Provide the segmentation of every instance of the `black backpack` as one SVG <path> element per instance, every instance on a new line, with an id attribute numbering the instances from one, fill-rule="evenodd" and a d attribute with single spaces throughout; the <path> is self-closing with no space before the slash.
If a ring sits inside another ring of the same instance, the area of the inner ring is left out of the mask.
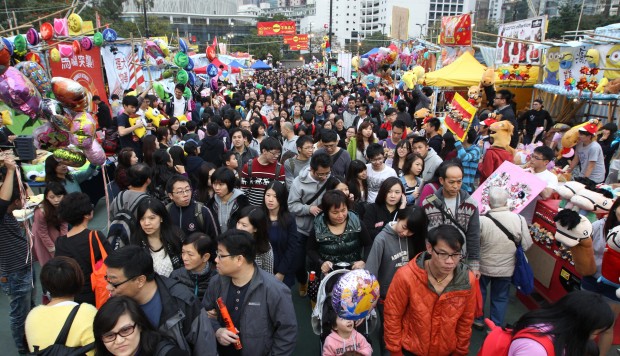
<path id="1" fill-rule="evenodd" d="M 54 343 L 43 350 L 39 350 L 39 346 L 33 345 L 34 352 L 27 355 L 50 356 L 81 356 L 94 349 L 94 342 L 84 346 L 70 347 L 65 345 L 66 341 L 74 319 L 79 309 L 80 305 L 78 303 L 72 310 L 68 316 L 61 330 Z"/>
<path id="2" fill-rule="evenodd" d="M 115 201 L 116 214 L 112 217 L 107 237 L 109 243 L 114 250 L 118 249 L 129 244 L 129 238 L 134 233 L 136 225 L 135 221 L 134 212 L 139 203 L 149 195 L 145 194 L 141 195 L 130 207 L 127 202 L 124 202 L 123 197 L 126 191 L 122 191 L 117 197 Z"/>

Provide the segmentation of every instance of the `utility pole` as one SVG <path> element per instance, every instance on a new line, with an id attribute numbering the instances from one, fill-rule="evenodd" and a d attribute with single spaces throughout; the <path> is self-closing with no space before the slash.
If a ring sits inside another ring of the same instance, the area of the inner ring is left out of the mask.
<path id="1" fill-rule="evenodd" d="M 310 22 L 309 25 L 309 35 L 308 33 L 309 41 L 309 47 L 310 57 L 309 62 L 312 62 L 312 22 Z"/>
<path id="2" fill-rule="evenodd" d="M 142 0 L 143 2 L 143 12 L 145 24 L 145 37 L 148 38 L 150 37 L 148 24 L 147 13 L 147 0 Z"/>
<path id="3" fill-rule="evenodd" d="M 332 25 L 333 7 L 333 0 L 330 0 L 329 19 L 329 28 L 328 39 L 330 47 L 330 52 L 329 52 L 331 55 L 331 48 L 333 47 L 332 40 L 332 33 L 333 33 L 332 29 Z M 332 55 L 328 56 L 331 57 L 331 56 Z"/>

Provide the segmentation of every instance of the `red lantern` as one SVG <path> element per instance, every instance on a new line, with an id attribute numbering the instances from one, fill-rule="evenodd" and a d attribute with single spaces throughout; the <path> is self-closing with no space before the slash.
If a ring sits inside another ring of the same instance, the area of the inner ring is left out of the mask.
<path id="1" fill-rule="evenodd" d="M 216 52 L 214 47 L 212 46 L 208 46 L 206 50 L 206 54 L 209 61 L 213 61 L 216 57 Z"/>

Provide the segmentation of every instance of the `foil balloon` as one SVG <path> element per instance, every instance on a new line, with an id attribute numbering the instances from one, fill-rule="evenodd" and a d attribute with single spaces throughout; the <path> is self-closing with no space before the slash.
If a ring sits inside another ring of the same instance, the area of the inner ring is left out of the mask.
<path id="1" fill-rule="evenodd" d="M 379 298 L 379 284 L 375 276 L 365 270 L 357 269 L 346 273 L 340 278 L 334 287 L 332 293 L 332 305 L 338 316 L 343 319 L 348 320 L 357 320 L 364 319 L 372 310 L 375 306 Z"/>
<path id="2" fill-rule="evenodd" d="M 93 47 L 93 43 L 91 39 L 88 37 L 83 37 L 80 41 L 81 46 L 84 50 L 88 51 L 89 50 Z"/>
<path id="3" fill-rule="evenodd" d="M 194 86 L 196 82 L 196 76 L 194 72 L 188 72 L 188 81 L 189 85 Z"/>
<path id="4" fill-rule="evenodd" d="M 154 82 L 153 84 L 153 88 L 156 94 L 160 99 L 164 99 L 165 97 L 165 90 L 163 84 L 162 84 L 158 82 Z"/>
<path id="5" fill-rule="evenodd" d="M 207 74 L 211 77 L 216 77 L 218 74 L 218 68 L 213 64 L 209 64 L 207 67 Z"/>
<path id="6" fill-rule="evenodd" d="M 118 36 L 115 30 L 108 28 L 107 28 L 102 32 L 103 38 L 104 40 L 108 42 L 113 42 L 117 40 Z"/>
<path id="7" fill-rule="evenodd" d="M 44 95 L 51 91 L 51 84 L 47 75 L 43 68 L 39 64 L 35 62 L 29 61 L 23 61 L 19 63 L 14 67 L 17 69 L 29 79 L 35 86 L 40 94 Z"/>
<path id="8" fill-rule="evenodd" d="M 38 113 L 41 100 L 41 96 L 39 92 L 35 87 L 17 68 L 9 67 L 0 77 L 0 100 L 13 108 L 21 111 L 28 116 L 32 118 L 36 117 Z"/>
<path id="9" fill-rule="evenodd" d="M 207 59 L 210 61 L 213 61 L 216 57 L 216 51 L 214 47 L 212 46 L 208 46 L 206 50 Z"/>
<path id="10" fill-rule="evenodd" d="M 93 42 L 95 46 L 100 47 L 103 45 L 104 40 L 103 36 L 101 32 L 96 32 L 93 36 Z"/>
<path id="11" fill-rule="evenodd" d="M 76 115 L 73 119 L 71 127 L 71 132 L 78 135 L 87 136 L 91 137 L 94 136 L 96 129 L 96 124 L 94 120 L 90 114 L 85 112 L 81 112 Z"/>
<path id="12" fill-rule="evenodd" d="M 56 36 L 68 36 L 68 23 L 67 19 L 61 18 L 63 19 L 54 19 L 54 32 Z"/>
<path id="13" fill-rule="evenodd" d="M 29 44 L 34 46 L 38 44 L 40 40 L 38 32 L 33 28 L 30 28 L 27 32 L 26 37 L 27 41 Z"/>
<path id="14" fill-rule="evenodd" d="M 83 166 L 86 162 L 86 157 L 83 151 L 76 147 L 57 148 L 53 153 L 54 158 L 60 163 L 72 167 L 79 167 Z"/>
<path id="15" fill-rule="evenodd" d="M 25 60 L 28 61 L 35 62 L 40 65 L 41 63 L 41 59 L 39 55 L 39 54 L 32 52 L 28 52 L 25 57 Z"/>
<path id="16" fill-rule="evenodd" d="M 211 87 L 212 91 L 217 92 L 218 88 L 217 78 L 213 77 L 211 80 Z"/>
<path id="17" fill-rule="evenodd" d="M 62 58 L 69 58 L 73 57 L 74 53 L 74 51 L 73 46 L 70 45 L 58 44 L 58 50 Z"/>
<path id="18" fill-rule="evenodd" d="M 178 83 L 181 84 L 185 85 L 188 81 L 188 73 L 184 70 L 182 69 L 178 71 L 176 78 Z"/>
<path id="19" fill-rule="evenodd" d="M 2 41 L 4 45 L 10 54 L 12 56 L 14 53 L 14 47 L 12 42 L 6 38 L 2 38 Z"/>
<path id="20" fill-rule="evenodd" d="M 188 49 L 187 43 L 182 39 L 179 39 L 179 48 L 182 53 L 187 53 Z"/>
<path id="21" fill-rule="evenodd" d="M 21 56 L 25 55 L 27 51 L 27 43 L 26 38 L 22 35 L 17 35 L 13 41 L 14 51 L 15 54 Z"/>
<path id="22" fill-rule="evenodd" d="M 81 47 L 80 41 L 76 40 L 75 39 L 72 43 L 71 48 L 72 46 L 73 53 L 77 55 L 81 53 L 82 48 Z"/>
<path id="23" fill-rule="evenodd" d="M 91 164 L 100 166 L 105 164 L 106 160 L 106 156 L 105 152 L 99 143 L 95 139 L 89 148 L 84 148 L 84 153 L 86 157 Z"/>
<path id="24" fill-rule="evenodd" d="M 61 58 L 59 50 L 56 48 L 52 48 L 49 53 L 51 61 L 54 62 L 59 62 Z"/>
<path id="25" fill-rule="evenodd" d="M 36 127 L 33 131 L 33 135 L 35 147 L 42 149 L 48 149 L 52 148 L 65 147 L 69 145 L 69 133 L 56 130 L 50 123 L 44 123 L 43 125 Z"/>
<path id="26" fill-rule="evenodd" d="M 79 83 L 73 80 L 61 77 L 54 77 L 51 82 L 52 84 L 52 90 L 57 100 L 63 104 L 67 108 L 78 113 L 84 111 L 90 107 L 90 96 L 87 90 Z"/>
<path id="27" fill-rule="evenodd" d="M 11 54 L 10 53 L 3 41 L 0 41 L 0 74 L 4 73 L 4 72 L 10 65 Z"/>
<path id="28" fill-rule="evenodd" d="M 55 129 L 68 132 L 71 130 L 73 118 L 67 113 L 64 110 L 61 103 L 54 99 L 44 98 L 41 103 L 41 111 L 44 117 L 53 125 Z"/>
<path id="29" fill-rule="evenodd" d="M 186 86 L 183 94 L 183 96 L 186 100 L 190 100 L 192 96 L 191 90 L 187 87 Z"/>
<path id="30" fill-rule="evenodd" d="M 73 33 L 80 33 L 82 29 L 82 25 L 83 23 L 82 19 L 79 14 L 73 13 L 68 17 L 68 29 Z"/>
<path id="31" fill-rule="evenodd" d="M 156 41 L 156 43 L 159 47 L 163 53 L 165 57 L 169 55 L 169 49 L 167 44 L 163 41 Z"/>
<path id="32" fill-rule="evenodd" d="M 162 78 L 165 79 L 170 78 L 174 75 L 174 71 L 171 69 L 167 69 L 162 72 Z"/>
<path id="33" fill-rule="evenodd" d="M 225 79 L 229 74 L 230 73 L 226 70 L 223 70 L 225 71 L 222 71 L 222 75 Z"/>
<path id="34" fill-rule="evenodd" d="M 180 52 L 176 54 L 173 60 L 176 65 L 181 68 L 183 68 L 187 66 L 189 61 L 189 57 L 184 53 L 182 52 Z"/>
<path id="35" fill-rule="evenodd" d="M 45 40 L 46 41 L 51 40 L 54 34 L 54 29 L 51 23 L 47 22 L 43 23 L 40 27 L 40 33 L 41 39 Z"/>
<path id="36" fill-rule="evenodd" d="M 188 57 L 188 64 L 183 68 L 188 71 L 192 71 L 194 67 L 194 62 L 191 57 Z"/>

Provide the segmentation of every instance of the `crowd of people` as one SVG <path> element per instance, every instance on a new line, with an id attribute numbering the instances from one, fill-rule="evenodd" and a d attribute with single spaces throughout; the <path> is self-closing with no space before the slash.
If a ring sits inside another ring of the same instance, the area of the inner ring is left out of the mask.
<path id="1" fill-rule="evenodd" d="M 304 69 L 259 72 L 235 86 L 224 82 L 219 93 L 201 89 L 190 101 L 183 97 L 185 87 L 178 84 L 169 103 L 165 103 L 147 89 L 138 95 L 112 96 L 112 111 L 97 97 L 99 126 L 110 137 L 119 137 L 111 189 L 108 232 L 89 230 L 94 210 L 91 198 L 80 190 L 80 183 L 97 174 L 97 166 L 75 173 L 52 156 L 46 160 L 44 201 L 35 211 L 32 228 L 33 255 L 26 232 L 11 213 L 23 205 L 15 161 L 7 156 L 0 200 L 3 227 L 0 231 L 0 284 L 10 298 L 10 326 L 19 353 L 33 352 L 53 345 L 67 321 L 74 324 L 65 335 L 67 347 L 86 347 L 89 355 L 292 355 L 298 339 L 298 325 L 310 320 L 297 320 L 291 294 L 307 297 L 310 271 L 320 279 L 336 269 L 366 269 L 379 280 L 377 344 L 371 345 L 371 334 L 355 331 L 359 323 L 341 319 L 336 309 L 325 312 L 324 355 L 383 355 L 469 355 L 472 328 L 484 328 L 483 318 L 475 318 L 476 285 L 491 305 L 489 317 L 496 325 L 505 325 L 517 244 L 527 250 L 532 244 L 528 226 L 533 218 L 510 212 L 506 190 L 491 189 L 489 214 L 481 215 L 472 194 L 484 178 L 479 171 L 498 168 L 489 157 L 505 157 L 508 151 L 491 145 L 490 126 L 503 119 L 513 126 L 510 146 L 536 141 L 552 133 L 552 119 L 539 100 L 523 115 L 516 115 L 511 91 L 488 92 L 489 106 L 483 105 L 463 141 L 442 130 L 439 118 L 413 115 L 430 104 L 435 91 L 425 86 L 404 92 L 381 85 L 371 88 Z M 600 334 L 598 348 L 605 355 L 611 345 L 612 326 L 620 305 L 615 293 L 601 290 L 593 277 L 591 292 L 574 292 L 547 308 L 525 314 L 514 324 L 515 332 L 530 327 L 551 340 L 556 354 L 575 355 L 598 354 L 589 339 Z M 581 131 L 575 157 L 569 164 L 575 175 L 600 183 L 605 179 L 613 151 L 607 141 L 618 129 L 611 124 L 603 136 L 588 127 Z M 537 199 L 549 199 L 557 185 L 558 179 L 546 169 L 557 153 L 544 144 L 534 150 L 525 167 L 548 184 Z M 538 342 L 519 338 L 511 344 L 509 355 L 548 355 Z M 96 310 L 99 300 L 94 275 L 103 267 L 109 299 Z M 45 303 L 35 307 L 33 260 L 41 265 L 40 279 Z M 149 108 L 158 108 L 168 121 L 157 126 L 144 117 Z M 620 223 L 620 203 L 613 204 L 604 231 Z"/>

